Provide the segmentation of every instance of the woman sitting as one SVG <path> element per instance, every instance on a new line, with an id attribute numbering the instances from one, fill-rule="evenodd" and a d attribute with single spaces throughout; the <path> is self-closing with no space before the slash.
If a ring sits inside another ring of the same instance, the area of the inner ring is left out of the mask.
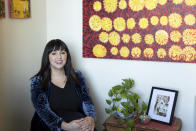
<path id="1" fill-rule="evenodd" d="M 72 67 L 71 58 L 68 48 L 64 42 L 58 39 L 56 39 L 48 42 L 43 53 L 41 67 L 39 71 L 36 75 L 32 77 L 31 82 L 31 98 L 33 105 L 35 109 L 35 113 L 32 119 L 31 124 L 31 131 L 59 131 L 63 130 L 74 131 L 93 131 L 95 125 L 96 115 L 91 97 L 90 97 L 86 83 L 84 78 L 80 71 L 76 70 Z"/>

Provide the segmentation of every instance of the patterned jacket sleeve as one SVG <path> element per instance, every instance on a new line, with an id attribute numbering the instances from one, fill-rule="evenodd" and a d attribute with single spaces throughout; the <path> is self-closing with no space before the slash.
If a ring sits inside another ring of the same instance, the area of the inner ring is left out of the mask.
<path id="1" fill-rule="evenodd" d="M 48 98 L 46 93 L 41 87 L 41 77 L 39 76 L 35 76 L 31 81 L 31 99 L 36 112 L 37 112 L 39 116 L 52 131 L 60 131 L 61 129 L 61 124 L 63 120 L 63 119 L 55 114 L 51 109 L 49 105 Z"/>
<path id="2" fill-rule="evenodd" d="M 82 94 L 81 92 L 82 96 L 81 95 L 83 102 L 82 104 L 84 112 L 87 116 L 89 116 L 93 117 L 96 122 L 96 115 L 95 108 L 90 95 L 88 89 L 85 79 L 81 72 L 79 70 L 75 70 L 76 74 L 77 73 L 81 80 L 80 79 L 80 83 Z"/>

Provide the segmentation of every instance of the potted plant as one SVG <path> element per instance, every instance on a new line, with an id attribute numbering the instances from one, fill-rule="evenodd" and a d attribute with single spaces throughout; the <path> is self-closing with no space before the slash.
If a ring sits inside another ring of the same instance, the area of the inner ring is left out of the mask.
<path id="1" fill-rule="evenodd" d="M 109 90 L 108 95 L 110 98 L 111 99 L 107 99 L 106 102 L 109 106 L 108 108 L 105 108 L 106 113 L 109 114 L 114 114 L 118 119 L 119 117 L 118 122 L 120 124 L 127 123 L 125 129 L 130 131 L 134 125 L 135 121 L 139 116 L 141 114 L 145 114 L 143 113 L 147 110 L 147 106 L 143 101 L 141 106 L 140 107 L 139 102 L 140 96 L 132 91 L 131 90 L 134 86 L 134 80 L 130 78 L 128 79 L 122 79 L 122 83 L 113 87 Z"/>

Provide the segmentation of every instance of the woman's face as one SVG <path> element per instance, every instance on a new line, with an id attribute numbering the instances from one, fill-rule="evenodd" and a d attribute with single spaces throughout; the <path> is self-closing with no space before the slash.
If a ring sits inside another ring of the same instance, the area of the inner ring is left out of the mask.
<path id="1" fill-rule="evenodd" d="M 67 52 L 63 50 L 54 50 L 56 51 L 52 51 L 49 55 L 49 59 L 51 70 L 55 69 L 62 70 L 64 67 L 66 63 L 67 59 Z"/>

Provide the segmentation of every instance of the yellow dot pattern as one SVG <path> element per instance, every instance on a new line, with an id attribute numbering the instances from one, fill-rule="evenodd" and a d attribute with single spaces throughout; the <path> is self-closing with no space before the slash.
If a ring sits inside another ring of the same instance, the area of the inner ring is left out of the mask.
<path id="1" fill-rule="evenodd" d="M 148 26 L 148 19 L 146 18 L 141 18 L 139 21 L 139 25 L 141 29 L 146 29 Z"/>
<path id="2" fill-rule="evenodd" d="M 180 46 L 174 45 L 169 49 L 169 56 L 172 60 L 177 61 L 181 59 L 182 50 Z"/>
<path id="3" fill-rule="evenodd" d="M 190 25 L 191 26 L 195 24 L 196 20 L 194 15 L 190 14 L 189 14 L 184 17 L 184 21 L 186 25 Z"/>
<path id="4" fill-rule="evenodd" d="M 110 50 L 111 54 L 113 55 L 117 55 L 118 53 L 118 48 L 116 47 L 112 47 Z"/>
<path id="5" fill-rule="evenodd" d="M 183 32 L 183 40 L 185 45 L 195 45 L 196 43 L 196 29 L 185 29 Z"/>
<path id="6" fill-rule="evenodd" d="M 144 0 L 129 0 L 129 6 L 131 9 L 131 10 L 136 12 L 142 10 L 144 8 L 145 2 Z"/>
<path id="7" fill-rule="evenodd" d="M 189 46 L 185 47 L 182 51 L 182 55 L 183 54 L 181 57 L 182 59 L 188 62 L 193 61 L 195 59 L 196 53 L 195 49 L 193 48 L 194 47 Z"/>
<path id="8" fill-rule="evenodd" d="M 138 33 L 136 33 L 132 35 L 132 40 L 135 44 L 139 44 L 141 42 L 142 38 L 140 34 Z"/>
<path id="9" fill-rule="evenodd" d="M 119 1 L 115 0 L 103 0 L 104 6 L 105 11 L 108 13 L 112 13 L 116 11 L 117 7 L 117 2 Z"/>
<path id="10" fill-rule="evenodd" d="M 108 41 L 108 33 L 106 32 L 101 32 L 99 35 L 99 40 L 104 43 L 107 43 Z"/>
<path id="11" fill-rule="evenodd" d="M 123 46 L 120 50 L 120 55 L 125 58 L 129 56 L 130 51 L 129 50 L 126 46 Z"/>
<path id="12" fill-rule="evenodd" d="M 93 9 L 98 12 L 99 11 L 102 9 L 102 5 L 101 2 L 97 1 L 95 1 L 93 5 Z"/>
<path id="13" fill-rule="evenodd" d="M 117 46 L 120 42 L 120 35 L 116 32 L 114 31 L 110 33 L 109 36 L 109 41 L 111 45 Z"/>
<path id="14" fill-rule="evenodd" d="M 154 52 L 152 48 L 146 48 L 143 53 L 143 56 L 146 58 L 152 58 L 154 54 Z"/>
<path id="15" fill-rule="evenodd" d="M 160 45 L 166 45 L 168 41 L 168 33 L 166 31 L 162 30 L 158 30 L 155 34 L 155 38 L 156 42 Z"/>
<path id="16" fill-rule="evenodd" d="M 129 34 L 123 34 L 122 39 L 122 40 L 124 43 L 128 43 L 130 39 L 130 38 Z"/>
<path id="17" fill-rule="evenodd" d="M 114 23 L 114 29 L 118 31 L 122 31 L 125 30 L 126 26 L 126 24 L 124 18 L 120 17 L 118 17 L 114 20 L 113 25 Z"/>
<path id="18" fill-rule="evenodd" d="M 149 59 L 153 58 L 155 54 L 159 60 L 163 59 L 167 57 L 174 61 L 180 61 L 191 62 L 196 60 L 196 50 L 192 46 L 196 45 L 196 29 L 192 28 L 196 23 L 196 19 L 194 14 L 190 14 L 182 15 L 177 12 L 172 12 L 167 16 L 152 16 L 148 18 L 140 18 L 135 20 L 135 18 L 128 18 L 126 19 L 122 17 L 111 18 L 107 17 L 102 18 L 98 15 L 92 15 L 89 19 L 88 23 L 91 30 L 96 32 L 100 32 L 98 36 L 99 41 L 101 44 L 94 44 L 92 51 L 94 56 L 101 58 L 107 56 L 107 51 L 106 47 L 102 44 L 110 44 L 111 47 L 109 51 L 114 56 L 119 54 L 122 58 L 127 58 L 130 56 L 136 59 L 142 57 Z M 103 3 L 97 0 L 92 5 L 92 9 L 96 12 L 103 10 L 108 13 L 114 13 L 118 8 L 121 10 L 130 9 L 134 12 L 139 12 L 145 8 L 150 11 L 157 8 L 158 4 L 165 5 L 169 0 L 103 0 Z M 137 26 L 141 29 L 147 29 L 149 26 L 149 24 L 156 26 L 170 26 L 172 30 L 167 32 L 161 28 L 157 30 L 154 34 L 147 34 L 143 36 L 138 32 L 131 32 Z M 121 46 L 119 50 L 118 44 L 119 45 L 121 41 L 125 44 L 131 43 L 136 44 L 146 44 L 146 46 L 153 47 L 152 44 L 157 44 L 163 46 L 168 44 L 169 38 L 171 43 L 170 48 L 166 50 L 165 48 L 161 47 L 155 50 L 153 48 L 133 47 L 130 49 L 126 46 Z M 188 6 L 196 6 L 196 0 L 170 0 L 176 5 L 182 4 L 184 3 Z M 186 26 L 183 32 L 180 32 L 182 24 L 185 24 L 190 27 L 190 28 L 186 29 Z M 124 33 L 127 27 L 132 35 Z M 181 40 L 185 46 L 183 49 L 181 46 Z M 142 43 L 142 39 L 144 40 Z"/>
<path id="19" fill-rule="evenodd" d="M 196 4 L 196 0 L 185 0 L 185 4 L 189 6 L 195 6 Z"/>
<path id="20" fill-rule="evenodd" d="M 103 17 L 102 20 L 102 30 L 107 31 L 111 31 L 112 29 L 112 20 L 111 19 L 107 17 Z"/>
<path id="21" fill-rule="evenodd" d="M 171 32 L 170 35 L 170 39 L 174 42 L 179 42 L 180 41 L 182 36 L 180 32 L 176 30 L 175 30 Z"/>
<path id="22" fill-rule="evenodd" d="M 141 49 L 138 47 L 134 47 L 133 49 L 132 47 L 131 54 L 133 58 L 139 58 L 141 55 Z"/>
<path id="23" fill-rule="evenodd" d="M 91 16 L 89 20 L 89 24 L 90 28 L 94 31 L 98 31 L 101 30 L 102 24 L 101 19 L 98 15 L 94 15 L 92 16 Z"/>
<path id="24" fill-rule="evenodd" d="M 173 3 L 176 4 L 180 4 L 184 1 L 182 0 L 173 0 Z"/>
<path id="25" fill-rule="evenodd" d="M 161 59 L 165 58 L 167 54 L 166 53 L 165 49 L 161 48 L 159 48 L 157 52 L 157 57 Z"/>
<path id="26" fill-rule="evenodd" d="M 122 10 L 126 9 L 127 7 L 127 2 L 124 0 L 120 0 L 119 4 L 119 8 Z"/>
<path id="27" fill-rule="evenodd" d="M 107 52 L 107 51 L 106 47 L 100 44 L 96 44 L 93 48 L 93 55 L 97 57 L 105 57 Z"/>
<path id="28" fill-rule="evenodd" d="M 156 0 L 145 0 L 145 8 L 149 10 L 153 10 L 154 9 L 157 7 L 158 1 Z"/>
<path id="29" fill-rule="evenodd" d="M 164 26 L 168 24 L 168 20 L 167 16 L 161 16 L 160 19 L 160 24 Z"/>
<path id="30" fill-rule="evenodd" d="M 148 45 L 152 45 L 154 42 L 154 38 L 152 34 L 148 34 L 144 36 L 146 37 L 144 39 L 146 44 Z"/>
<path id="31" fill-rule="evenodd" d="M 130 29 L 134 29 L 134 28 L 136 24 L 135 20 L 133 19 L 135 18 L 129 18 L 127 21 L 127 28 Z"/>
<path id="32" fill-rule="evenodd" d="M 152 16 L 150 20 L 152 25 L 157 25 L 159 21 L 159 18 L 156 16 Z"/>
<path id="33" fill-rule="evenodd" d="M 169 15 L 169 25 L 174 28 L 179 28 L 181 26 L 182 22 L 182 18 L 180 14 L 176 13 L 173 13 Z"/>
<path id="34" fill-rule="evenodd" d="M 158 3 L 161 5 L 165 5 L 167 2 L 167 0 L 158 0 Z"/>

